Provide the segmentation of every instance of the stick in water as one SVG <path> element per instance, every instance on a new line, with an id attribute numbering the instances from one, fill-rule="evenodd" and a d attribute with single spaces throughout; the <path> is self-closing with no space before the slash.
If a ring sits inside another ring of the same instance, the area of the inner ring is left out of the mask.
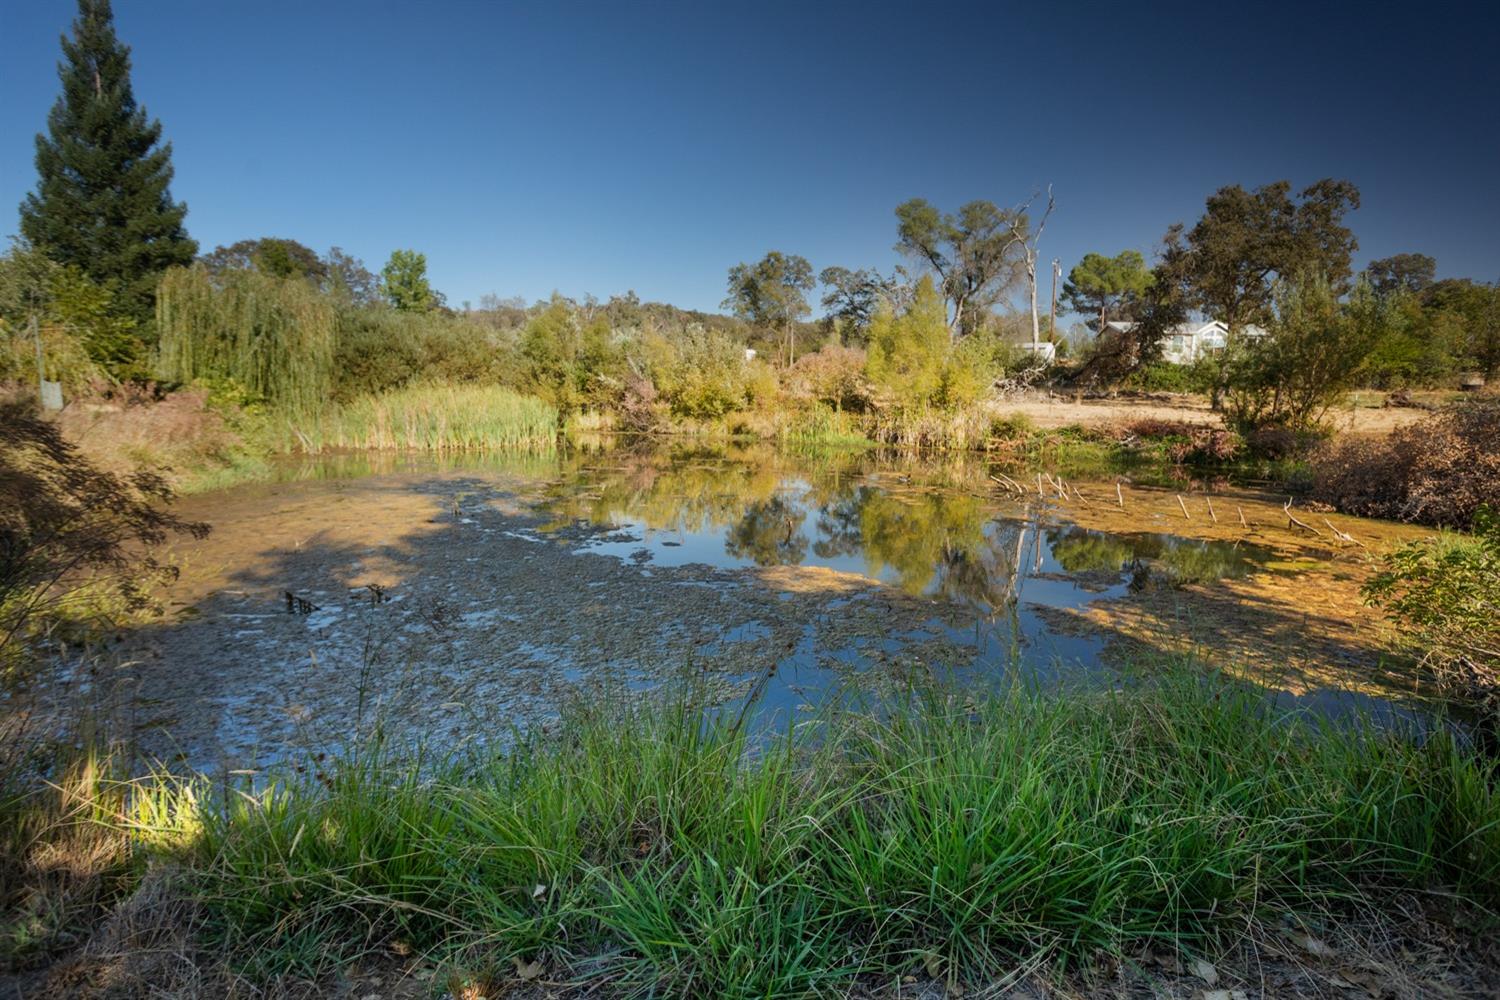
<path id="1" fill-rule="evenodd" d="M 1287 515 L 1289 520 L 1289 524 L 1298 526 L 1310 532 L 1316 536 L 1321 537 L 1321 533 L 1316 528 L 1301 521 L 1291 514 L 1291 497 L 1284 506 L 1284 511 Z"/>
<path id="2" fill-rule="evenodd" d="M 1218 523 L 1216 515 L 1212 504 L 1211 497 L 1206 498 L 1208 512 L 1215 526 Z"/>
<path id="3" fill-rule="evenodd" d="M 1191 518 L 1189 513 L 1181 496 L 1177 494 L 1176 496 L 1185 518 L 1190 520 Z"/>
<path id="4" fill-rule="evenodd" d="M 1242 510 L 1237 504 L 1236 509 L 1238 513 L 1240 522 L 1243 528 L 1249 528 Z"/>
<path id="5" fill-rule="evenodd" d="M 1124 509 L 1123 496 L 1120 484 L 1117 481 L 1117 502 L 1121 509 Z"/>

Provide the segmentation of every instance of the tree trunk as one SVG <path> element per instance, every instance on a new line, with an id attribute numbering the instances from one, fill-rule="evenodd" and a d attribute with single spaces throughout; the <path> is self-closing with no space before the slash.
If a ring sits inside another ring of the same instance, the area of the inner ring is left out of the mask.
<path id="1" fill-rule="evenodd" d="M 1038 304 L 1037 298 L 1036 263 L 1034 254 L 1028 254 L 1027 263 L 1027 270 L 1030 286 L 1032 326 L 1032 336 L 1033 358 L 1039 349 L 1040 337 Z"/>

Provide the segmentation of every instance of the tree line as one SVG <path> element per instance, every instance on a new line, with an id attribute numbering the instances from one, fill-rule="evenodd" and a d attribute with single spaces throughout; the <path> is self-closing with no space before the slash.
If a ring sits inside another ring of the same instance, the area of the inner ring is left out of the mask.
<path id="1" fill-rule="evenodd" d="M 895 206 L 894 246 L 904 261 L 892 271 L 829 265 L 816 273 L 806 258 L 778 250 L 728 269 L 725 317 L 641 302 L 633 295 L 517 304 L 492 298 L 454 310 L 428 280 L 426 256 L 414 249 L 395 250 L 378 275 L 337 246 L 322 254 L 285 237 L 247 239 L 203 253 L 185 229 L 186 205 L 171 198 L 171 147 L 131 89 L 129 49 L 115 36 L 109 0 L 81 0 L 71 35 L 62 39 L 61 92 L 37 141 L 38 184 L 19 209 L 22 239 L 0 262 L 0 315 L 13 335 L 3 377 L 19 381 L 27 363 L 17 335 L 27 315 L 43 317 L 49 376 L 234 381 L 254 397 L 300 405 L 432 379 L 499 380 L 550 398 L 565 411 L 594 407 L 641 415 L 665 405 L 676 415 L 718 416 L 752 405 L 810 402 L 835 409 L 956 409 L 982 398 L 1002 379 L 1037 366 L 1044 339 L 1066 356 L 1047 376 L 1079 386 L 1114 386 L 1157 370 L 1164 337 L 1192 316 L 1217 319 L 1228 329 L 1225 347 L 1193 368 L 1191 380 L 1240 427 L 1312 425 L 1338 393 L 1354 384 L 1399 385 L 1437 381 L 1461 370 L 1500 371 L 1500 293 L 1493 284 L 1437 276 L 1433 258 L 1405 252 L 1353 270 L 1357 241 L 1346 219 L 1361 201 L 1352 182 L 1326 178 L 1297 191 L 1285 180 L 1250 189 L 1232 184 L 1210 195 L 1197 222 L 1169 226 L 1150 260 L 1138 250 L 1086 254 L 1066 275 L 1060 305 L 1085 317 L 1085 337 L 1065 337 L 1039 299 L 1040 243 L 1056 206 L 1050 189 L 1009 207 L 979 198 L 950 211 L 917 197 Z M 814 323 L 810 295 L 821 286 L 823 316 Z M 1003 308 L 1020 290 L 1023 308 Z"/>

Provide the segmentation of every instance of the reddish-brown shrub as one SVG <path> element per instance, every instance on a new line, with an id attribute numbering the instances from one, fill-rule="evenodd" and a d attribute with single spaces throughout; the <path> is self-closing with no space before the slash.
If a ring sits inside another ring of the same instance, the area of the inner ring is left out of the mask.
<path id="1" fill-rule="evenodd" d="M 1169 459 L 1176 464 L 1222 464 L 1233 460 L 1241 451 L 1242 439 L 1232 431 L 1209 425 L 1155 418 L 1142 418 L 1111 428 L 1106 434 L 1119 442 L 1127 442 L 1133 439 L 1164 442 Z"/>
<path id="2" fill-rule="evenodd" d="M 1313 496 L 1345 513 L 1454 527 L 1468 527 L 1481 504 L 1500 508 L 1500 400 L 1473 401 L 1395 431 L 1384 439 L 1349 438 L 1329 444 L 1314 455 Z"/>

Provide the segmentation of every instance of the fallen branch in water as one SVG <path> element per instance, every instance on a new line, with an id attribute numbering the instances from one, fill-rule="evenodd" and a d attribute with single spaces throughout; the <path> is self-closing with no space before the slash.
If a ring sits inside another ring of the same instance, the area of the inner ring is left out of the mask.
<path id="1" fill-rule="evenodd" d="M 1289 525 L 1294 525 L 1302 528 L 1310 532 L 1316 536 L 1321 537 L 1321 533 L 1314 527 L 1301 521 L 1291 514 L 1291 499 L 1290 496 L 1283 508 L 1289 519 Z"/>
<path id="2" fill-rule="evenodd" d="M 1186 507 L 1182 497 L 1179 495 L 1175 495 L 1181 508 L 1185 518 L 1191 520 L 1191 517 Z"/>
<path id="3" fill-rule="evenodd" d="M 1331 522 L 1328 518 L 1324 517 L 1324 522 L 1333 533 L 1336 538 L 1342 541 L 1358 545 L 1362 548 L 1368 548 L 1364 544 L 1350 534 L 1339 530 Z"/>

